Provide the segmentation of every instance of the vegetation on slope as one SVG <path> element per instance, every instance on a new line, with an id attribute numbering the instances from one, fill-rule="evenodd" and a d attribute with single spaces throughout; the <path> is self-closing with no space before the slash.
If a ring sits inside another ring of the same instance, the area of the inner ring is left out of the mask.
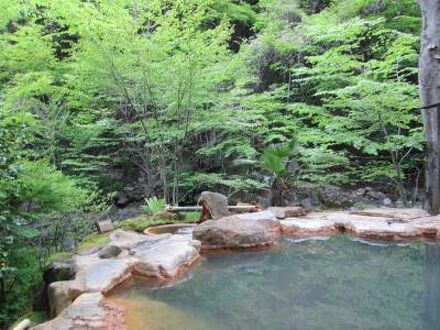
<path id="1" fill-rule="evenodd" d="M 137 182 L 142 188 L 142 197 L 161 196 L 167 203 L 192 202 L 201 190 L 210 189 L 227 193 L 250 192 L 278 185 L 273 170 L 257 165 L 267 151 L 295 140 L 299 143 L 292 158 L 282 160 L 289 173 L 283 171 L 282 184 L 289 190 L 294 180 L 312 184 L 332 184 L 353 187 L 367 183 L 380 186 L 407 202 L 415 201 L 423 174 L 422 161 L 423 139 L 420 114 L 412 109 L 418 106 L 417 59 L 421 19 L 417 3 L 413 0 L 220 0 L 118 0 L 114 1 L 48 0 L 16 1 L 0 0 L 0 186 L 0 323 L 3 327 L 32 305 L 32 288 L 39 286 L 41 266 L 51 253 L 75 248 L 81 238 L 92 231 L 89 213 L 102 211 L 112 203 L 115 193 L 128 183 Z"/>

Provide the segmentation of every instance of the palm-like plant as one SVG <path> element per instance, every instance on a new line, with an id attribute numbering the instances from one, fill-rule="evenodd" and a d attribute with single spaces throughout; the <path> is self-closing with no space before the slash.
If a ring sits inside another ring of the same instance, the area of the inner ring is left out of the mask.
<path id="1" fill-rule="evenodd" d="M 293 174 L 294 170 L 289 165 L 291 162 L 291 158 L 297 150 L 297 144 L 295 140 L 287 144 L 272 146 L 265 149 L 260 162 L 261 167 L 272 174 L 272 181 L 271 185 L 272 195 L 272 204 L 276 206 L 283 206 L 285 198 L 285 195 L 288 189 L 287 179 Z"/>
<path id="2" fill-rule="evenodd" d="M 288 181 L 289 178 L 296 174 L 299 168 L 292 158 L 297 151 L 297 143 L 295 140 L 289 143 L 269 146 L 264 150 L 260 159 L 259 160 L 239 159 L 235 160 L 233 164 L 234 166 L 247 167 L 256 165 L 260 167 L 271 174 L 271 180 L 270 184 L 272 193 L 272 198 L 271 203 L 275 206 L 283 206 L 286 194 L 289 188 Z"/>

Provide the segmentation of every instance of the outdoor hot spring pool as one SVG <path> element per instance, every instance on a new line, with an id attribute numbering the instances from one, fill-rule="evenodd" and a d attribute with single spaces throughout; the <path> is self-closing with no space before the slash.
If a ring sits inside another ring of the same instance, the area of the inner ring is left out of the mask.
<path id="1" fill-rule="evenodd" d="M 128 329 L 204 330 L 305 329 L 373 329 L 377 330 L 410 329 L 440 329 L 440 245 L 433 243 L 397 244 L 367 244 L 342 235 L 324 240 L 299 240 L 283 239 L 274 249 L 262 251 L 208 254 L 186 277 L 171 285 L 161 287 L 138 279 L 125 284 L 115 289 L 108 300 L 128 309 Z"/>

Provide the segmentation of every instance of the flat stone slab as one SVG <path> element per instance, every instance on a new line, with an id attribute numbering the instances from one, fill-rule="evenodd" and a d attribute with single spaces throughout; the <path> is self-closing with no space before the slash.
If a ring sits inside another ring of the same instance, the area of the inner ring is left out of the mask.
<path id="1" fill-rule="evenodd" d="M 420 235 L 436 239 L 440 239 L 440 216 L 428 216 L 430 217 L 426 217 L 409 220 L 408 223 L 409 223 L 415 226 Z"/>
<path id="2" fill-rule="evenodd" d="M 430 215 L 428 212 L 422 209 L 412 208 L 407 209 L 391 208 L 377 208 L 373 209 L 370 209 L 354 211 L 351 211 L 350 214 L 377 217 L 383 217 L 400 219 L 405 220 L 409 220 L 426 217 L 429 217 Z"/>
<path id="3" fill-rule="evenodd" d="M 267 210 L 272 211 L 276 218 L 281 220 L 282 219 L 294 217 L 299 217 L 304 216 L 306 215 L 306 211 L 303 207 L 297 206 L 293 206 L 295 207 L 272 207 Z"/>
<path id="4" fill-rule="evenodd" d="M 334 221 L 323 219 L 292 218 L 287 220 L 280 220 L 282 234 L 303 236 L 328 235 L 332 235 L 337 233 L 338 231 Z"/>
<path id="5" fill-rule="evenodd" d="M 235 216 L 242 219 L 249 220 L 268 220 L 266 219 L 274 220 L 285 219 L 285 218 L 305 216 L 307 212 L 301 207 L 271 207 L 266 210 L 261 211 L 257 212 L 253 212 L 237 214 Z"/>
<path id="6" fill-rule="evenodd" d="M 371 217 L 371 219 L 352 219 L 345 226 L 346 230 L 350 232 L 356 236 L 369 239 L 397 241 L 414 239 L 420 236 L 415 226 L 407 223 L 393 222 L 389 221 L 389 219 Z"/>
<path id="7" fill-rule="evenodd" d="M 171 237 L 171 234 L 166 234 L 151 236 L 138 234 L 138 233 L 120 230 L 115 230 L 110 236 L 110 241 L 109 245 L 118 247 L 121 249 L 125 249 L 129 250 L 139 248 L 145 248 L 158 242 L 166 239 Z"/>
<path id="8" fill-rule="evenodd" d="M 104 296 L 100 293 L 86 293 L 77 298 L 74 303 L 64 310 L 59 316 L 54 319 L 36 326 L 31 329 L 38 330 L 65 330 L 80 329 L 95 330 L 118 329 L 122 330 L 126 329 L 123 313 L 121 309 L 104 302 Z"/>
<path id="9" fill-rule="evenodd" d="M 187 240 L 180 238 L 182 239 L 173 239 L 160 242 L 148 249 L 137 252 L 134 256 L 137 260 L 133 267 L 133 272 L 139 275 L 161 277 L 167 279 L 176 277 L 180 271 L 190 266 L 199 256 L 197 244 L 188 244 Z"/>
<path id="10" fill-rule="evenodd" d="M 254 212 L 244 213 L 234 215 L 235 218 L 237 218 L 245 220 L 251 220 L 249 221 L 256 220 L 277 220 L 274 210 L 269 209 L 262 211 L 258 212 Z"/>
<path id="11" fill-rule="evenodd" d="M 421 239 L 440 239 L 440 217 L 419 217 L 427 212 L 417 209 L 405 209 L 401 210 L 393 216 L 390 209 L 376 209 L 381 211 L 379 212 L 374 210 L 369 213 L 368 210 L 359 214 L 351 212 L 314 212 L 305 217 L 299 218 L 293 218 L 280 221 L 282 234 L 301 236 L 328 235 L 343 232 L 347 232 L 355 236 L 369 239 L 378 240 L 399 241 Z M 373 214 L 377 216 L 369 216 L 365 214 Z M 379 216 L 379 214 L 388 216 Z"/>
<path id="12" fill-rule="evenodd" d="M 63 312 L 72 302 L 89 293 L 106 293 L 135 274 L 163 279 L 172 279 L 187 268 L 199 258 L 200 242 L 192 240 L 192 235 L 173 235 L 169 234 L 150 236 L 118 230 L 112 233 L 110 242 L 104 249 L 116 246 L 122 251 L 114 256 L 102 260 L 100 250 L 86 255 L 76 255 L 70 260 L 74 265 L 75 272 L 73 280 L 52 283 L 49 288 L 49 303 L 53 314 L 57 315 Z"/>
<path id="13" fill-rule="evenodd" d="M 99 292 L 106 293 L 119 284 L 131 277 L 130 268 L 135 261 L 131 258 L 127 258 L 126 260 L 122 259 L 101 259 L 97 261 L 93 261 L 86 265 L 83 265 L 78 272 L 72 285 L 70 286 L 71 290 L 76 290 L 82 293 L 85 292 Z"/>

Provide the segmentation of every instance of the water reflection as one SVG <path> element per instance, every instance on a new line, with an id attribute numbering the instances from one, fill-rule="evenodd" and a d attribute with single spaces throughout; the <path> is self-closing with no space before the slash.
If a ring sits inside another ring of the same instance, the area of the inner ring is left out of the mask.
<path id="1" fill-rule="evenodd" d="M 425 289 L 423 309 L 423 317 L 424 323 L 422 329 L 425 330 L 440 329 L 440 244 L 432 244 L 427 246 L 426 250 L 427 252 L 425 270 Z"/>
<path id="2" fill-rule="evenodd" d="M 264 251 L 208 255 L 202 265 L 194 270 L 190 280 L 179 282 L 173 286 L 153 290 L 139 282 L 115 292 L 114 298 L 137 304 L 137 310 L 144 310 L 154 304 L 156 313 L 163 307 L 165 316 L 170 310 L 179 312 L 175 324 L 167 322 L 167 330 L 182 329 L 189 320 L 183 316 L 190 316 L 191 323 L 209 324 L 209 330 L 254 329 L 298 330 L 347 329 L 393 330 L 440 329 L 440 245 L 411 244 L 403 246 L 391 245 L 368 245 L 353 241 L 344 235 L 327 240 L 307 241 L 284 241 L 276 249 Z M 156 324 L 143 312 L 133 317 L 138 324 L 148 324 L 148 329 L 162 329 L 160 322 Z"/>

